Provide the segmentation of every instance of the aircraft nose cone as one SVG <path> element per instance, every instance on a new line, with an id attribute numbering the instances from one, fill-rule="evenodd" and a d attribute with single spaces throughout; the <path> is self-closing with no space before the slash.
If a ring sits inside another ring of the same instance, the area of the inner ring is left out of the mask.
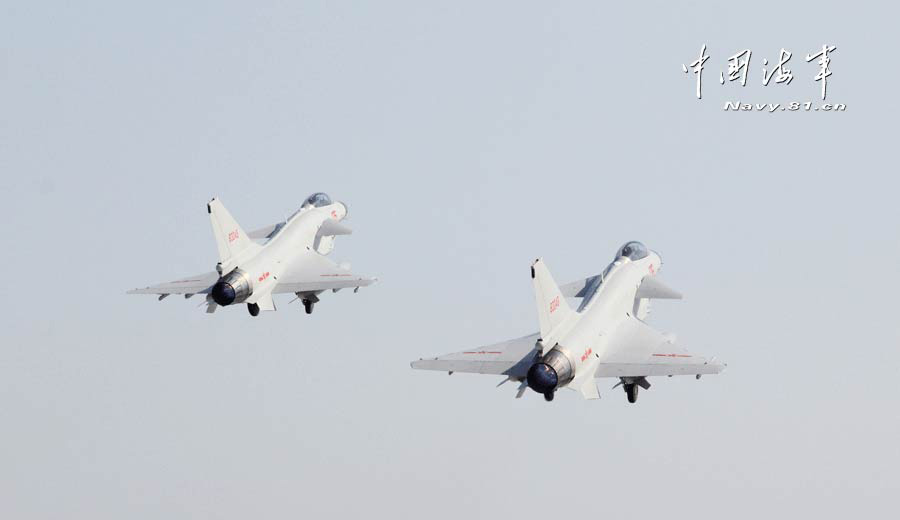
<path id="1" fill-rule="evenodd" d="M 527 374 L 526 379 L 528 386 L 535 391 L 542 394 L 546 394 L 555 390 L 558 384 L 558 376 L 555 370 L 550 366 L 544 363 L 535 363 L 529 370 Z"/>
<path id="2" fill-rule="evenodd" d="M 214 301 L 221 306 L 227 306 L 235 301 L 236 295 L 234 288 L 229 284 L 220 280 L 212 287 L 211 295 Z"/>

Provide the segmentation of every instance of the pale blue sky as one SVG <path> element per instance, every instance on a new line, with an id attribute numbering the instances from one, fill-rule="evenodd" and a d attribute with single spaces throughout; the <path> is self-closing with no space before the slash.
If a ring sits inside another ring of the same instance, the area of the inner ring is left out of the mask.
<path id="1" fill-rule="evenodd" d="M 384 518 L 618 517 L 719 518 L 884 516 L 900 490 L 897 397 L 900 336 L 894 296 L 900 286 L 896 160 L 896 10 L 868 8 L 860 2 L 744 5 L 569 2 L 411 2 L 233 2 L 0 4 L 0 211 L 8 233 L 0 256 L 7 286 L 0 310 L 5 338 L 0 349 L 0 515 L 4 518 Z M 650 322 L 692 350 L 728 361 L 729 370 L 714 378 L 659 380 L 631 406 L 619 388 L 590 403 L 567 391 L 550 404 L 532 392 L 520 400 L 496 378 L 411 371 L 408 361 L 519 336 L 537 329 L 528 265 L 542 255 L 560 283 L 600 271 L 628 239 L 641 239 L 666 261 L 661 276 L 687 298 L 656 304 Z M 281 298 L 278 311 L 253 320 L 241 307 L 206 316 L 194 301 L 124 295 L 126 289 L 212 269 L 216 256 L 204 203 L 218 195 L 246 229 L 268 224 L 291 212 L 314 190 L 346 202 L 355 235 L 340 238 L 332 256 L 382 280 L 371 288 L 325 296 L 311 317 Z M 802 59 L 825 43 L 834 44 L 828 100 L 849 105 L 845 113 L 724 113 L 723 102 L 818 101 L 815 67 Z M 794 52 L 792 84 L 761 87 L 761 58 L 775 59 L 783 46 Z M 717 83 L 727 57 L 745 47 L 754 51 L 747 88 Z M 680 71 L 708 44 L 703 100 L 695 99 L 693 78 Z"/>

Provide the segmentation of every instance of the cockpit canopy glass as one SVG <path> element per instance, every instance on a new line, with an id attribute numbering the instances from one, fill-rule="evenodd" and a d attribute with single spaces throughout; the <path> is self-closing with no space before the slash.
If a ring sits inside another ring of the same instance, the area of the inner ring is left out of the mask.
<path id="1" fill-rule="evenodd" d="M 626 257 L 633 261 L 643 259 L 649 255 L 649 251 L 641 242 L 631 241 L 622 246 L 616 255 L 616 258 Z"/>
<path id="2" fill-rule="evenodd" d="M 325 193 L 318 192 L 309 196 L 305 201 L 301 207 L 301 209 L 309 207 L 319 207 L 326 206 L 332 204 L 331 198 Z"/>

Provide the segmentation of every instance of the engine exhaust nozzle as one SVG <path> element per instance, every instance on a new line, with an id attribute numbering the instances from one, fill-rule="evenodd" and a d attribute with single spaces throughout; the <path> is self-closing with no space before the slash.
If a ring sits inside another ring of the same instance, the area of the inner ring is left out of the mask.
<path id="1" fill-rule="evenodd" d="M 543 394 L 554 391 L 558 384 L 558 376 L 555 370 L 550 366 L 545 363 L 536 363 L 532 365 L 527 373 L 526 379 L 528 387 L 537 392 Z"/>
<path id="2" fill-rule="evenodd" d="M 529 369 L 526 376 L 526 382 L 529 388 L 544 395 L 550 399 L 557 388 L 566 384 L 574 378 L 573 365 L 567 355 L 557 347 L 552 348 L 540 361 L 533 364 Z"/>
<path id="3" fill-rule="evenodd" d="M 210 291 L 210 295 L 215 303 L 221 306 L 225 306 L 242 302 L 252 294 L 252 286 L 245 272 L 236 268 L 216 282 Z"/>

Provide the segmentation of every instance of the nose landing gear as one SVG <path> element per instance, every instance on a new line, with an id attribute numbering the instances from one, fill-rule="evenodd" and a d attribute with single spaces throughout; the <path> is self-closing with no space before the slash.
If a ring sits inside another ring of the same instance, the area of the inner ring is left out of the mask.
<path id="1" fill-rule="evenodd" d="M 303 299 L 302 302 L 304 306 L 306 314 L 312 314 L 314 307 L 315 302 L 311 300 L 307 299 Z"/>

